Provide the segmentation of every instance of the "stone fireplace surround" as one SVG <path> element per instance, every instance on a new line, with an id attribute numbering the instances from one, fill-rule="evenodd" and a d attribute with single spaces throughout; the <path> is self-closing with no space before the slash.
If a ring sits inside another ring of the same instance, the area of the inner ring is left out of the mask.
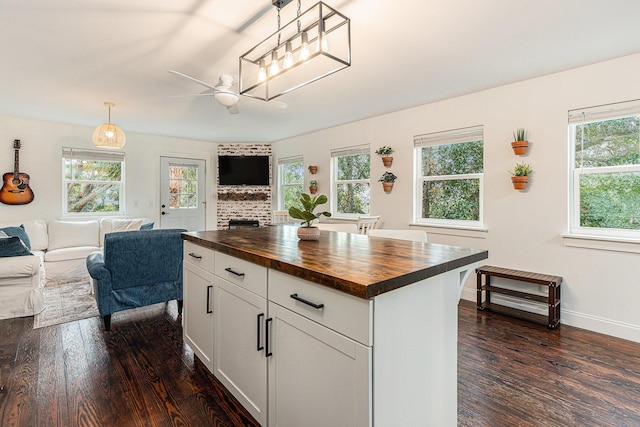
<path id="1" fill-rule="evenodd" d="M 258 186 L 218 186 L 219 171 L 216 158 L 217 212 L 217 229 L 228 229 L 230 220 L 257 220 L 261 227 L 271 223 L 272 199 L 272 187 Z M 270 155 L 270 182 L 273 182 L 273 161 L 271 144 L 219 144 L 217 148 L 217 155 Z"/>

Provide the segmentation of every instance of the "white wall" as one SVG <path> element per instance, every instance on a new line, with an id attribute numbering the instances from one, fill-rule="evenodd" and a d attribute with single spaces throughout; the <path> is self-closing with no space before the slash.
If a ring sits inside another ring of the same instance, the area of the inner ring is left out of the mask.
<path id="1" fill-rule="evenodd" d="M 31 204 L 17 206 L 0 204 L 0 222 L 7 222 L 16 219 L 44 219 L 48 221 L 59 219 L 62 215 L 62 196 L 61 153 L 62 147 L 86 148 L 95 148 L 91 142 L 92 128 L 57 123 L 0 116 L 0 172 L 13 172 L 13 139 L 20 139 L 22 147 L 19 152 L 20 160 L 20 171 L 30 175 L 30 185 L 35 195 L 34 200 Z M 211 172 L 215 166 L 215 151 L 216 145 L 209 142 L 132 133 L 126 131 L 127 141 L 125 148 L 125 200 L 126 215 L 132 217 L 147 217 L 159 224 L 160 174 L 160 156 L 184 157 L 205 159 L 207 171 L 207 183 L 206 192 L 208 201 L 206 219 L 207 228 L 215 229 L 215 206 L 214 187 L 216 174 Z"/>
<path id="2" fill-rule="evenodd" d="M 408 228 L 412 218 L 413 170 L 413 135 L 484 124 L 485 145 L 484 218 L 488 232 L 481 238 L 429 232 L 430 242 L 486 249 L 490 252 L 487 264 L 536 272 L 561 275 L 565 280 L 562 290 L 562 323 L 576 326 L 640 342 L 640 262 L 640 254 L 569 247 L 564 245 L 562 234 L 567 231 L 568 203 L 568 170 L 569 156 L 567 122 L 567 110 L 640 98 L 640 55 L 635 55 L 413 108 L 277 142 L 273 144 L 275 158 L 304 154 L 305 165 L 318 164 L 319 193 L 330 194 L 330 149 L 369 143 L 372 155 L 371 214 L 382 215 L 382 228 Z M 399 175 L 392 192 L 386 195 L 377 180 L 386 169 L 373 151 L 384 144 L 394 147 L 394 163 L 389 170 Z M 535 169 L 525 192 L 513 191 L 508 170 L 523 159 Z M 513 130 L 520 127 L 528 128 L 530 145 L 526 156 L 515 156 L 510 146 Z M 467 284 L 463 298 L 475 300 L 475 276 Z"/>

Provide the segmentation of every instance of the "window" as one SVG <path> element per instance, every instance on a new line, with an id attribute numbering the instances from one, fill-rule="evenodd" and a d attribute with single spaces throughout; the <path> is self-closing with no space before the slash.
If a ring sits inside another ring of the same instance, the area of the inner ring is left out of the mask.
<path id="1" fill-rule="evenodd" d="M 634 101 L 573 111 L 569 111 L 569 129 L 572 163 L 570 209 L 571 213 L 570 228 L 571 233 L 603 236 L 640 238 L 640 101 Z"/>
<path id="2" fill-rule="evenodd" d="M 414 137 L 415 156 L 417 165 L 416 172 L 415 222 L 433 225 L 482 226 L 483 140 L 483 126 L 474 127 L 422 135 Z"/>
<path id="3" fill-rule="evenodd" d="M 198 169 L 196 165 L 185 165 L 169 163 L 169 200 L 170 208 L 179 209 L 198 209 Z"/>
<path id="4" fill-rule="evenodd" d="M 302 157 L 293 157 L 278 160 L 278 196 L 279 210 L 288 210 L 290 206 L 298 205 L 300 197 L 304 187 L 304 163 Z"/>
<path id="5" fill-rule="evenodd" d="M 367 214 L 370 212 L 370 149 L 368 145 L 331 151 L 332 163 L 332 206 L 337 214 L 358 216 L 356 215 Z"/>
<path id="6" fill-rule="evenodd" d="M 112 152 L 63 148 L 62 155 L 63 169 L 63 210 L 65 214 L 113 213 L 124 214 L 124 152 Z"/>

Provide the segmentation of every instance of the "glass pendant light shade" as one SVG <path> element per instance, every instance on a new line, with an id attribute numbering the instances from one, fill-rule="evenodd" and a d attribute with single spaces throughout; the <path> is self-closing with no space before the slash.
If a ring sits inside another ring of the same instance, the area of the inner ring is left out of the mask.
<path id="1" fill-rule="evenodd" d="M 126 137 L 124 132 L 116 125 L 110 123 L 110 108 L 116 105 L 110 102 L 103 103 L 109 108 L 109 116 L 108 123 L 102 124 L 95 129 L 92 135 L 92 140 L 94 145 L 101 148 L 120 149 L 124 147 L 126 143 Z"/>

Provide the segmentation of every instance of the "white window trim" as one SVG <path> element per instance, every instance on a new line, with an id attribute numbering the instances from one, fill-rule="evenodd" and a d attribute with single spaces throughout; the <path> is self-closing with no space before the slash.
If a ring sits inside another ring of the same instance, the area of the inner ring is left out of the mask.
<path id="1" fill-rule="evenodd" d="M 451 175 L 421 176 L 422 164 L 421 165 L 423 147 L 440 145 L 470 142 L 479 140 L 483 141 L 483 152 L 484 150 L 484 136 L 483 125 L 457 129 L 424 135 L 414 136 L 414 220 L 411 225 L 430 227 L 434 228 L 431 232 L 436 233 L 439 228 L 443 230 L 440 234 L 458 235 L 485 238 L 487 229 L 484 224 L 484 173 L 461 174 Z M 479 179 L 479 220 L 458 220 L 427 218 L 422 218 L 422 190 L 424 182 L 429 181 L 463 180 L 461 179 Z M 465 230 L 461 233 L 455 232 L 451 230 Z"/>
<path id="2" fill-rule="evenodd" d="M 333 150 L 331 153 L 331 159 L 330 170 L 331 178 L 330 207 L 333 218 L 340 219 L 356 219 L 360 216 L 365 215 L 370 215 L 371 209 L 371 196 L 369 200 L 369 212 L 360 214 L 346 213 L 341 213 L 337 212 L 337 192 L 338 184 L 344 184 L 357 183 L 368 184 L 371 191 L 371 170 L 369 170 L 369 179 L 363 180 L 338 180 L 337 177 L 337 158 L 352 155 L 365 154 L 369 155 L 371 161 L 370 146 L 368 145 L 363 145 L 361 146 L 349 147 Z"/>
<path id="3" fill-rule="evenodd" d="M 580 168 L 576 167 L 577 162 L 575 146 L 577 125 L 606 120 L 640 115 L 640 100 L 623 102 L 569 111 L 569 121 L 568 143 L 570 155 L 569 176 L 569 187 L 568 232 L 562 235 L 565 246 L 600 250 L 635 253 L 640 253 L 640 230 L 609 229 L 580 226 L 580 206 L 579 179 L 582 174 L 614 173 L 631 172 L 640 172 L 640 165 L 627 165 Z"/>
<path id="4" fill-rule="evenodd" d="M 126 189 L 125 171 L 126 167 L 125 158 L 125 153 L 122 151 L 114 151 L 68 148 L 63 146 L 61 160 L 62 196 L 62 218 L 91 218 L 114 217 L 126 217 L 125 201 Z M 121 170 L 120 190 L 119 211 L 109 212 L 67 212 L 68 203 L 67 196 L 67 184 L 70 182 L 79 183 L 100 182 L 104 183 L 104 181 L 72 180 L 65 179 L 65 159 L 73 159 L 74 157 L 84 159 L 90 159 L 114 161 L 119 161 L 123 163 Z"/>
<path id="5" fill-rule="evenodd" d="M 304 191 L 304 171 L 303 173 L 302 180 L 301 184 L 285 184 L 283 179 L 284 173 L 284 165 L 292 163 L 302 163 L 304 169 L 304 160 L 303 156 L 297 156 L 293 157 L 282 158 L 278 159 L 277 183 L 278 205 L 278 210 L 285 210 L 286 208 L 284 205 L 284 187 L 291 187 L 300 185 L 302 188 L 303 193 Z"/>

